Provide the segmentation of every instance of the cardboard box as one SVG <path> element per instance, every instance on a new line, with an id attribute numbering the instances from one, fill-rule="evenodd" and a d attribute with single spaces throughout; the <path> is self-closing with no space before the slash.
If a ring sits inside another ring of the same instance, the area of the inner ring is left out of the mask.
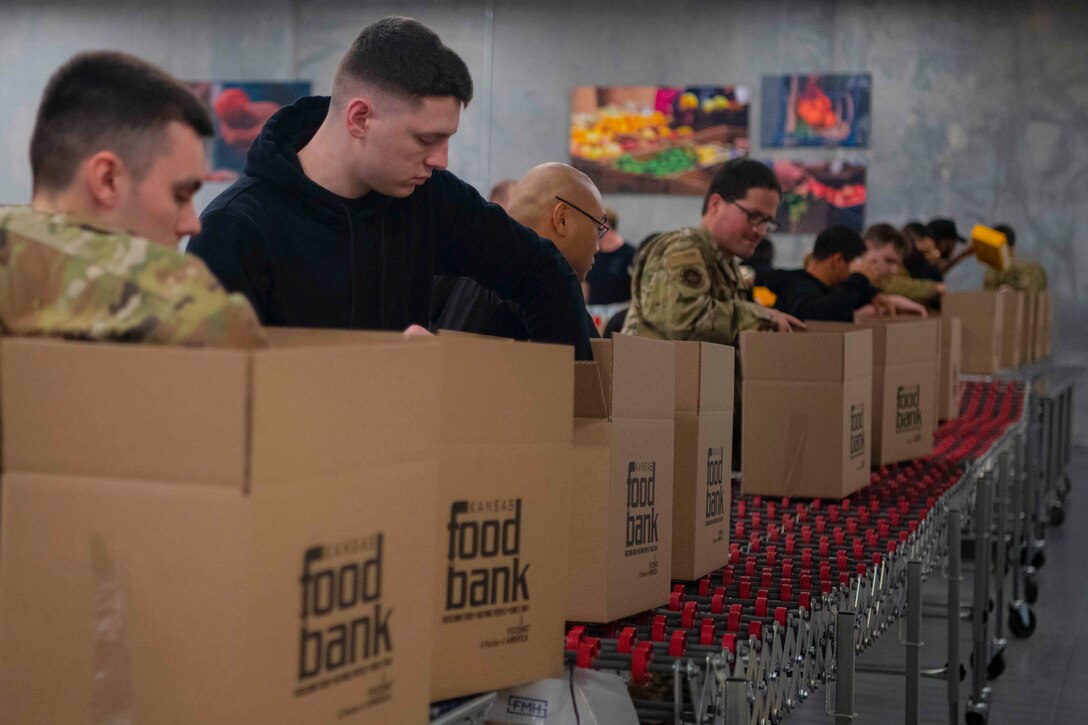
<path id="1" fill-rule="evenodd" d="M 813 497 L 842 498 L 868 484 L 871 466 L 873 338 L 872 330 L 852 328 L 848 331 L 783 334 L 747 332 L 741 335 L 742 365 L 744 369 L 742 427 L 742 492 L 754 494 Z"/>
<path id="2" fill-rule="evenodd" d="M 956 317 L 941 316 L 940 320 L 941 330 L 941 355 L 938 388 L 938 421 L 952 420 L 959 417 L 962 392 L 960 381 L 962 350 L 962 321 Z"/>
<path id="3" fill-rule="evenodd" d="M 676 397 L 674 442 L 672 579 L 693 581 L 726 564 L 729 557 L 729 521 L 731 486 L 735 349 L 729 346 L 697 342 L 674 342 L 676 357 Z"/>
<path id="4" fill-rule="evenodd" d="M 1001 369 L 1001 354 L 1003 347 L 1004 293 L 979 291 L 975 292 L 948 292 L 943 296 L 942 315 L 961 318 L 962 328 L 962 371 L 967 374 L 982 375 L 993 375 Z"/>
<path id="5" fill-rule="evenodd" d="M 623 335 L 592 341 L 595 361 L 575 364 L 573 493 L 571 497 L 571 548 L 569 621 L 610 622 L 666 603 L 671 584 L 674 438 L 675 414 L 675 351 L 670 343 Z"/>
<path id="6" fill-rule="evenodd" d="M 431 700 L 439 700 L 526 683 L 560 675 L 563 659 L 563 627 L 567 612 L 568 528 L 571 493 L 573 350 L 569 347 L 442 333 L 442 376 L 438 514 L 433 528 L 439 544 L 432 555 L 436 570 Z"/>
<path id="7" fill-rule="evenodd" d="M 1012 290 L 1005 290 L 1000 293 L 1005 295 L 1003 320 L 1001 366 L 1005 368 L 1019 367 L 1024 361 L 1022 354 L 1022 339 L 1025 332 L 1024 318 L 1026 293 Z"/>
<path id="8" fill-rule="evenodd" d="M 1050 357 L 1052 353 L 1051 337 L 1052 331 L 1052 298 L 1048 291 L 1037 292 L 1036 303 L 1036 330 L 1034 338 L 1034 353 L 1037 360 Z"/>
<path id="9" fill-rule="evenodd" d="M 1024 292 L 1024 305 L 1023 324 L 1021 334 L 1021 359 L 1024 364 L 1036 361 L 1034 345 L 1037 323 L 1036 319 L 1037 299 L 1037 293 L 1031 292 Z"/>
<path id="10" fill-rule="evenodd" d="M 936 416 L 940 345 L 940 325 L 936 320 L 922 319 L 887 318 L 860 323 L 873 331 L 872 354 L 873 363 L 872 430 L 872 466 L 884 465 L 922 457 L 932 452 Z M 848 331 L 854 327 L 847 323 L 812 322 L 808 327 L 813 331 Z"/>
<path id="11" fill-rule="evenodd" d="M 205 350 L 15 339 L 0 342 L 5 465 L 0 550 L 0 694 L 5 722 L 59 723 L 125 721 L 162 723 L 423 722 L 428 707 L 433 534 L 425 524 L 435 518 L 439 344 L 390 336 L 381 342 L 300 344 L 258 351 Z"/>

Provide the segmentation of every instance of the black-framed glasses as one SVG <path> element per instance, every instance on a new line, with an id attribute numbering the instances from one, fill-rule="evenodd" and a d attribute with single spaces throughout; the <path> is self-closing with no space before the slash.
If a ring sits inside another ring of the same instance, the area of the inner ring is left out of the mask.
<path id="1" fill-rule="evenodd" d="M 729 203 L 734 205 L 746 214 L 748 222 L 752 227 L 757 229 L 761 226 L 766 226 L 766 231 L 771 233 L 775 232 L 779 229 L 779 225 L 775 219 L 765 216 L 758 212 L 748 209 L 734 200 L 728 200 Z"/>
<path id="2" fill-rule="evenodd" d="M 610 226 L 605 221 L 597 219 L 597 218 L 562 197 L 555 196 L 556 199 L 566 204 L 591 220 L 597 225 L 597 237 L 598 241 L 602 239 L 605 234 L 610 230 Z"/>

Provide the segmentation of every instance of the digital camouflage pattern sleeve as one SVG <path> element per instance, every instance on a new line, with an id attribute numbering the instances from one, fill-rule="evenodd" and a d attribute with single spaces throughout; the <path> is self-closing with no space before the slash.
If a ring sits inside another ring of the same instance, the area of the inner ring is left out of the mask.
<path id="1" fill-rule="evenodd" d="M 61 337 L 71 339 L 245 348 L 266 346 L 267 342 L 254 311 L 244 296 L 228 294 L 200 259 L 127 234 L 110 232 L 62 215 L 46 214 L 24 207 L 0 207 L 0 331 L 8 335 Z"/>
<path id="2" fill-rule="evenodd" d="M 940 295 L 938 283 L 928 279 L 916 279 L 911 277 L 904 267 L 900 266 L 898 273 L 880 283 L 881 290 L 889 294 L 899 295 L 920 303 L 925 304 L 935 301 Z"/>
<path id="3" fill-rule="evenodd" d="M 657 339 L 702 341 L 736 345 L 741 331 L 776 328 L 771 312 L 752 300 L 749 285 L 743 280 L 736 260 L 724 261 L 706 229 L 698 227 L 681 229 L 660 235 L 649 242 L 639 253 L 633 274 L 632 299 L 623 332 Z"/>
<path id="4" fill-rule="evenodd" d="M 1006 285 L 1016 290 L 1031 292 L 1038 292 L 1045 291 L 1048 287 L 1048 280 L 1045 270 L 1039 263 L 1032 260 L 1020 258 L 1014 258 L 1009 268 L 1003 272 L 991 268 L 987 270 L 983 286 L 988 290 L 994 290 Z"/>

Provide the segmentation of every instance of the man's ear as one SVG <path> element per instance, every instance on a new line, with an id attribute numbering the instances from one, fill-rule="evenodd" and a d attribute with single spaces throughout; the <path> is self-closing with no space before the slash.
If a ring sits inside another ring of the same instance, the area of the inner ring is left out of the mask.
<path id="1" fill-rule="evenodd" d="M 132 183 L 131 175 L 123 161 L 112 151 L 104 150 L 96 153 L 82 163 L 79 171 L 84 187 L 96 206 L 106 210 L 111 210 L 118 207 L 128 185 Z"/>
<path id="2" fill-rule="evenodd" d="M 363 138 L 366 134 L 373 116 L 374 109 L 372 100 L 365 97 L 357 97 L 350 100 L 345 111 L 345 125 L 348 132 L 353 138 Z"/>
<path id="3" fill-rule="evenodd" d="M 551 219 L 557 238 L 565 238 L 569 234 L 572 221 L 570 207 L 564 203 L 556 203 L 552 210 Z"/>
<path id="4" fill-rule="evenodd" d="M 707 205 L 707 213 L 715 213 L 720 206 L 724 203 L 724 199 L 720 194 L 714 193 L 708 198 Z"/>

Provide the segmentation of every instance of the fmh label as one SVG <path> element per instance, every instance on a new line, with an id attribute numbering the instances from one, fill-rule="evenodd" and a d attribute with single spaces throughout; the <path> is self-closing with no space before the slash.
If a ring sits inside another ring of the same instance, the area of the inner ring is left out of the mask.
<path id="1" fill-rule="evenodd" d="M 496 502 L 455 501 L 451 504 L 448 524 L 447 569 L 445 608 L 449 613 L 471 607 L 500 606 L 529 601 L 528 563 L 523 563 L 521 550 L 523 501 L 519 498 Z"/>
<path id="2" fill-rule="evenodd" d="M 394 649 L 390 626 L 393 609 L 383 607 L 382 596 L 384 557 L 384 534 L 378 533 L 329 546 L 320 545 L 307 548 L 303 554 L 301 576 L 299 580 L 301 596 L 297 696 L 308 694 L 332 682 L 346 680 L 382 665 L 378 658 L 391 655 Z"/>

